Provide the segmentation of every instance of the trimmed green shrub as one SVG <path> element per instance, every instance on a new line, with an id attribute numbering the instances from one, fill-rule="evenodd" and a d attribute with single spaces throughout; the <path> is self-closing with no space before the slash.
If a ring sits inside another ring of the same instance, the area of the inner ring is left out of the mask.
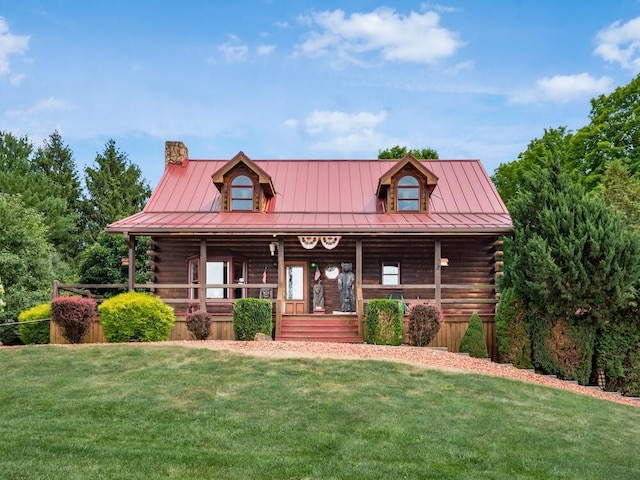
<path id="1" fill-rule="evenodd" d="M 212 321 L 211 316 L 205 311 L 198 310 L 198 311 L 188 314 L 186 318 L 186 324 L 187 328 L 194 336 L 198 340 L 206 340 L 210 333 L 210 329 Z"/>
<path id="2" fill-rule="evenodd" d="M 605 374 L 605 390 L 612 391 L 623 390 L 633 376 L 634 362 L 633 357 L 637 357 L 636 363 L 640 358 L 638 354 L 640 350 L 640 324 L 637 320 L 639 314 L 637 307 L 623 309 L 612 321 L 606 324 L 600 329 L 596 338 L 596 354 L 595 352 L 597 370 L 602 370 Z M 592 371 L 592 381 L 594 376 Z M 635 368 L 640 367 L 638 364 Z M 640 373 L 640 369 L 636 372 Z"/>
<path id="3" fill-rule="evenodd" d="M 172 329 L 175 323 L 175 317 L 173 309 L 158 298 L 148 293 L 136 292 L 127 292 L 113 297 L 104 301 L 99 307 L 100 319 L 104 334 L 108 342 L 147 342 L 168 340 Z"/>
<path id="4" fill-rule="evenodd" d="M 391 299 L 372 299 L 367 303 L 366 314 L 366 343 L 381 345 L 401 345 L 403 338 L 403 302 Z"/>
<path id="5" fill-rule="evenodd" d="M 502 292 L 497 308 L 495 319 L 496 335 L 498 347 L 499 360 L 504 363 L 510 363 L 519 368 L 524 368 L 528 369 L 532 368 L 531 357 L 531 341 L 526 318 L 526 311 L 522 299 L 518 298 L 516 291 L 512 288 L 508 288 Z"/>
<path id="6" fill-rule="evenodd" d="M 475 310 L 470 319 L 468 327 L 460 342 L 459 352 L 465 353 L 469 353 L 469 356 L 476 358 L 489 358 L 482 323 L 478 314 Z"/>
<path id="7" fill-rule="evenodd" d="M 262 333 L 271 336 L 273 331 L 272 310 L 272 303 L 269 299 L 246 298 L 236 299 L 233 308 L 233 327 L 236 340 L 245 341 L 252 341 L 257 333 Z"/>
<path id="8" fill-rule="evenodd" d="M 436 305 L 429 303 L 413 305 L 409 310 L 408 327 L 408 336 L 410 344 L 417 346 L 426 346 L 435 338 L 441 327 L 444 321 L 444 317 L 441 309 Z"/>
<path id="9" fill-rule="evenodd" d="M 71 297 L 58 297 L 53 300 L 51 304 L 51 320 L 60 326 L 63 337 L 68 341 L 75 344 L 80 343 L 87 332 L 93 319 L 96 317 L 96 304 L 95 300 L 87 298 Z"/>
<path id="10" fill-rule="evenodd" d="M 48 344 L 50 340 L 50 329 L 51 303 L 42 303 L 22 312 L 18 315 L 19 327 L 19 333 L 21 341 L 26 344 Z M 34 320 L 41 320 L 46 319 L 48 321 L 30 322 Z M 21 323 L 28 321 L 30 323 Z"/>

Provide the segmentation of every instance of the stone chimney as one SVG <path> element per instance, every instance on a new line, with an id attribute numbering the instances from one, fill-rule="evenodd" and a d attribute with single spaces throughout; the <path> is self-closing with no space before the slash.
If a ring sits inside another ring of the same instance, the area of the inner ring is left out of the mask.
<path id="1" fill-rule="evenodd" d="M 182 165 L 188 158 L 188 149 L 183 142 L 177 141 L 165 141 L 165 169 L 170 165 Z"/>

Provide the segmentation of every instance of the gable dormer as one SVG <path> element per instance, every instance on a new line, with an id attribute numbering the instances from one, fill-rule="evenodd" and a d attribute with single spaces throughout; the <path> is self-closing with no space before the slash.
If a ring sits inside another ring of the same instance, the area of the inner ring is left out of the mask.
<path id="1" fill-rule="evenodd" d="M 376 195 L 384 204 L 386 213 L 405 213 L 429 213 L 429 198 L 437 184 L 438 178 L 411 154 L 407 154 L 390 169 L 381 176 L 379 180 Z"/>
<path id="2" fill-rule="evenodd" d="M 276 194 L 271 177 L 262 169 L 247 157 L 241 150 L 238 154 L 212 175 L 212 181 L 221 194 L 221 212 L 264 212 L 268 200 Z"/>

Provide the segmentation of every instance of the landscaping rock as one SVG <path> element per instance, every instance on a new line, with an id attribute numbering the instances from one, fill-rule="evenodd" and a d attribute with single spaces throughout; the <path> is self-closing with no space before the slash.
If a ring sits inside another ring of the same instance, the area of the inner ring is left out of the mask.
<path id="1" fill-rule="evenodd" d="M 254 338 L 254 341 L 261 342 L 272 342 L 273 340 L 273 338 L 269 335 L 263 334 L 265 333 L 257 333 Z"/>

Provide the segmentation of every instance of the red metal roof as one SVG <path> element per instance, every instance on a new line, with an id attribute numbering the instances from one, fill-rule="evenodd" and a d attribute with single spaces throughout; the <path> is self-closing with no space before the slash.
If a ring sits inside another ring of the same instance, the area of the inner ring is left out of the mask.
<path id="1" fill-rule="evenodd" d="M 234 233 L 354 233 L 509 233 L 513 226 L 506 208 L 486 172 L 478 160 L 450 160 L 424 161 L 423 165 L 439 179 L 431 196 L 429 213 L 381 213 L 376 191 L 379 179 L 395 165 L 396 161 L 370 160 L 251 160 L 272 178 L 276 194 L 268 203 L 266 213 L 234 212 L 219 213 L 219 192 L 211 180 L 212 174 L 222 168 L 229 160 L 188 160 L 182 165 L 169 165 L 147 204 L 142 212 L 109 225 L 107 231 L 137 234 L 151 234 L 184 232 L 213 234 Z"/>

